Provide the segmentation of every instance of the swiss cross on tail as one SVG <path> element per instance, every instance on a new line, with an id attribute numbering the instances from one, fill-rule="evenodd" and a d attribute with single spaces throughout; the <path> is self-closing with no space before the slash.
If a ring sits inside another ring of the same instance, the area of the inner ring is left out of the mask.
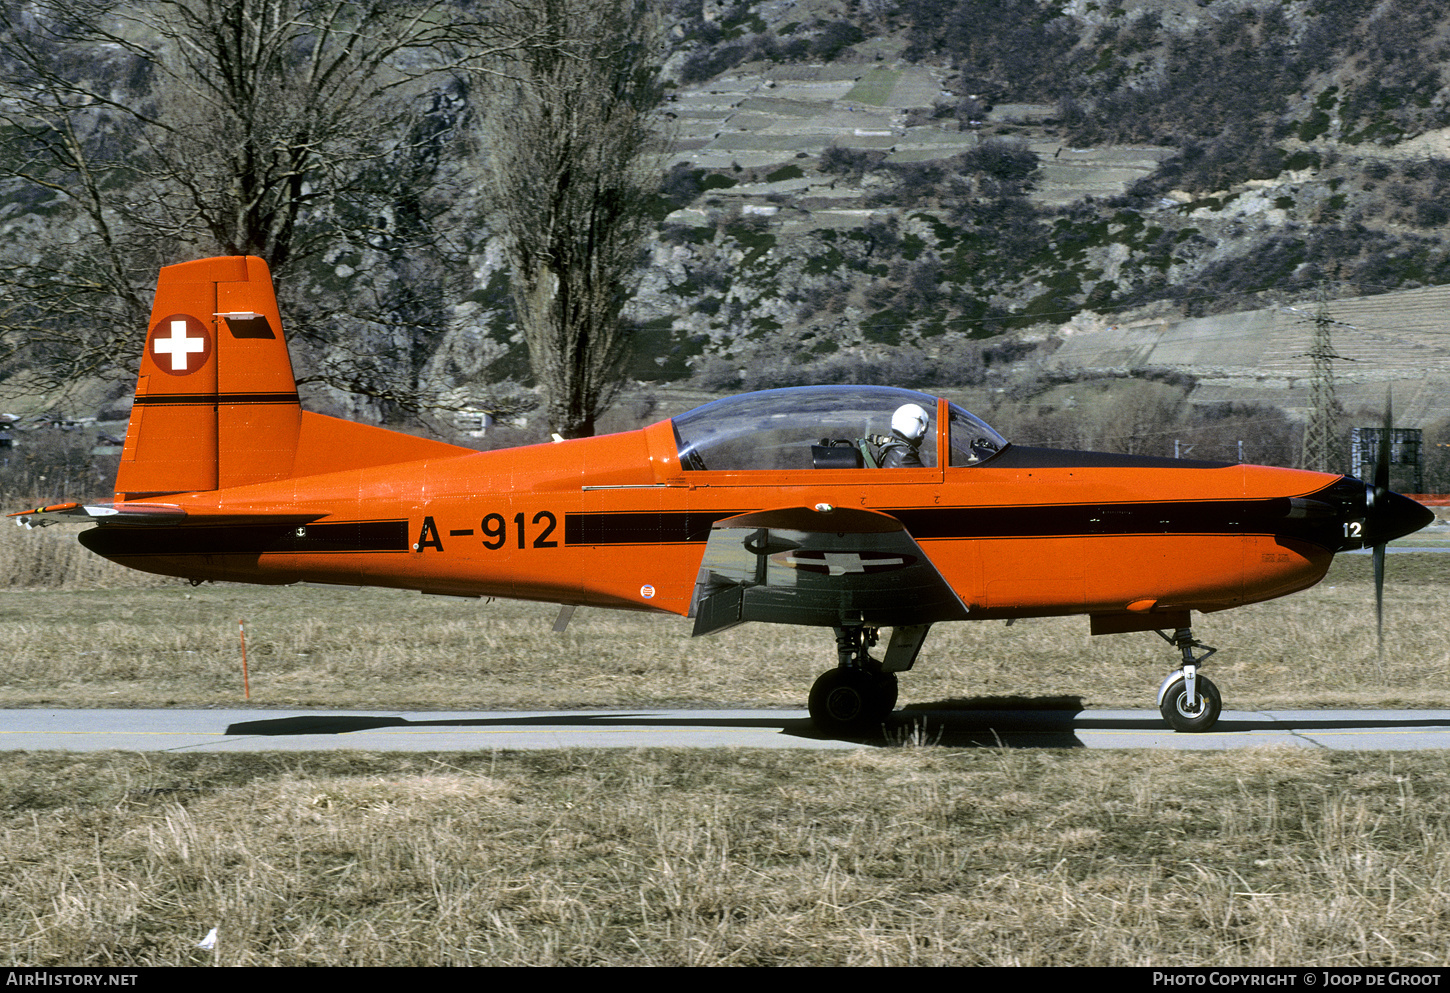
<path id="1" fill-rule="evenodd" d="M 155 364 L 163 371 L 173 375 L 186 375 L 201 369 L 210 357 L 212 349 L 212 337 L 203 324 L 195 318 L 184 314 L 176 314 L 162 319 L 151 330 L 148 341 L 148 349 Z"/>

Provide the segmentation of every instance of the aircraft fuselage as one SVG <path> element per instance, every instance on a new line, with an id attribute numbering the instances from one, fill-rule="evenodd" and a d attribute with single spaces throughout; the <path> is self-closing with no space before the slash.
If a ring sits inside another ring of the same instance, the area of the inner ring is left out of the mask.
<path id="1" fill-rule="evenodd" d="M 879 510 L 901 520 L 975 618 L 1219 610 L 1293 593 L 1319 581 L 1363 510 L 1363 485 L 1340 476 L 1248 465 L 1174 467 L 1168 460 L 1073 460 L 1073 452 L 1032 459 L 1032 449 L 1009 449 L 977 466 L 890 470 L 848 469 L 799 471 L 691 472 L 682 470 L 667 420 L 638 431 L 512 450 L 421 461 L 161 498 L 203 519 L 231 513 L 249 519 L 285 508 L 287 519 L 274 523 L 109 526 L 81 536 L 90 549 L 133 568 L 198 580 L 388 586 L 449 595 L 490 596 L 687 614 L 712 523 L 759 507 L 828 505 Z"/>

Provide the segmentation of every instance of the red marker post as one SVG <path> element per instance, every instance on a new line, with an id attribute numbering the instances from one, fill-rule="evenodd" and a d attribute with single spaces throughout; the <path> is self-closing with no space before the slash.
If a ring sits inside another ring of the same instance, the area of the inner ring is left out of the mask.
<path id="1" fill-rule="evenodd" d="M 244 699 L 250 701 L 250 694 L 246 650 L 244 620 L 238 620 L 241 650 L 243 682 L 244 684 Z"/>

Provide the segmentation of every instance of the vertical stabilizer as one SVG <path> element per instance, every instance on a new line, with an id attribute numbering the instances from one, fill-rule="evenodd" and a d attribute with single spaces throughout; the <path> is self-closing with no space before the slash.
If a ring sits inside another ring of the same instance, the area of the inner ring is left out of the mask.
<path id="1" fill-rule="evenodd" d="M 269 271 L 263 259 L 221 256 L 162 268 L 142 358 L 135 399 L 115 488 L 119 500 L 159 494 L 209 490 L 285 478 L 292 473 L 301 422 L 300 405 Z"/>

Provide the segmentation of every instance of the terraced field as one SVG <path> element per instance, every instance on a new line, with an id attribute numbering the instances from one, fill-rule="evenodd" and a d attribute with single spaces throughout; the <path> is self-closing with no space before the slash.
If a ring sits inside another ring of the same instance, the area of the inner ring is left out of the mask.
<path id="1" fill-rule="evenodd" d="M 1315 304 L 1304 304 L 1196 319 L 1078 322 L 1050 362 L 1055 368 L 1107 371 L 1157 367 L 1185 370 L 1201 378 L 1190 400 L 1201 403 L 1231 401 L 1270 403 L 1302 416 L 1310 405 L 1309 354 L 1315 322 Z M 1438 286 L 1382 295 L 1336 300 L 1327 309 L 1334 322 L 1332 344 L 1342 361 L 1335 364 L 1337 395 L 1347 411 L 1383 409 L 1387 387 L 1393 389 L 1396 419 L 1407 425 L 1428 424 L 1450 416 L 1450 338 L 1444 318 L 1450 307 L 1450 287 Z"/>
<path id="2" fill-rule="evenodd" d="M 916 162 L 955 156 L 975 146 L 983 139 L 980 130 L 961 130 L 955 117 L 921 121 L 934 102 L 947 96 L 942 80 L 945 70 L 933 67 L 854 64 L 804 65 L 757 63 L 677 94 L 670 107 L 678 129 L 675 161 L 710 170 L 750 169 L 815 158 L 829 146 L 884 151 L 888 162 Z M 1042 175 L 1032 196 L 1040 203 L 1058 206 L 1088 196 L 1114 196 L 1154 170 L 1173 150 L 1149 146 L 1074 149 L 1035 137 L 1027 127 L 1047 117 L 1053 108 L 1044 105 L 1018 104 L 997 106 L 985 120 L 996 125 L 1023 124 L 1028 147 L 1042 158 Z M 844 185 L 838 177 L 818 174 L 804 161 L 803 176 L 790 180 L 740 185 L 719 193 L 720 198 L 775 214 L 779 198 L 789 198 L 794 209 L 780 213 L 784 233 L 814 228 L 859 226 L 870 213 L 854 206 L 862 190 Z M 832 200 L 853 206 L 832 206 Z"/>

